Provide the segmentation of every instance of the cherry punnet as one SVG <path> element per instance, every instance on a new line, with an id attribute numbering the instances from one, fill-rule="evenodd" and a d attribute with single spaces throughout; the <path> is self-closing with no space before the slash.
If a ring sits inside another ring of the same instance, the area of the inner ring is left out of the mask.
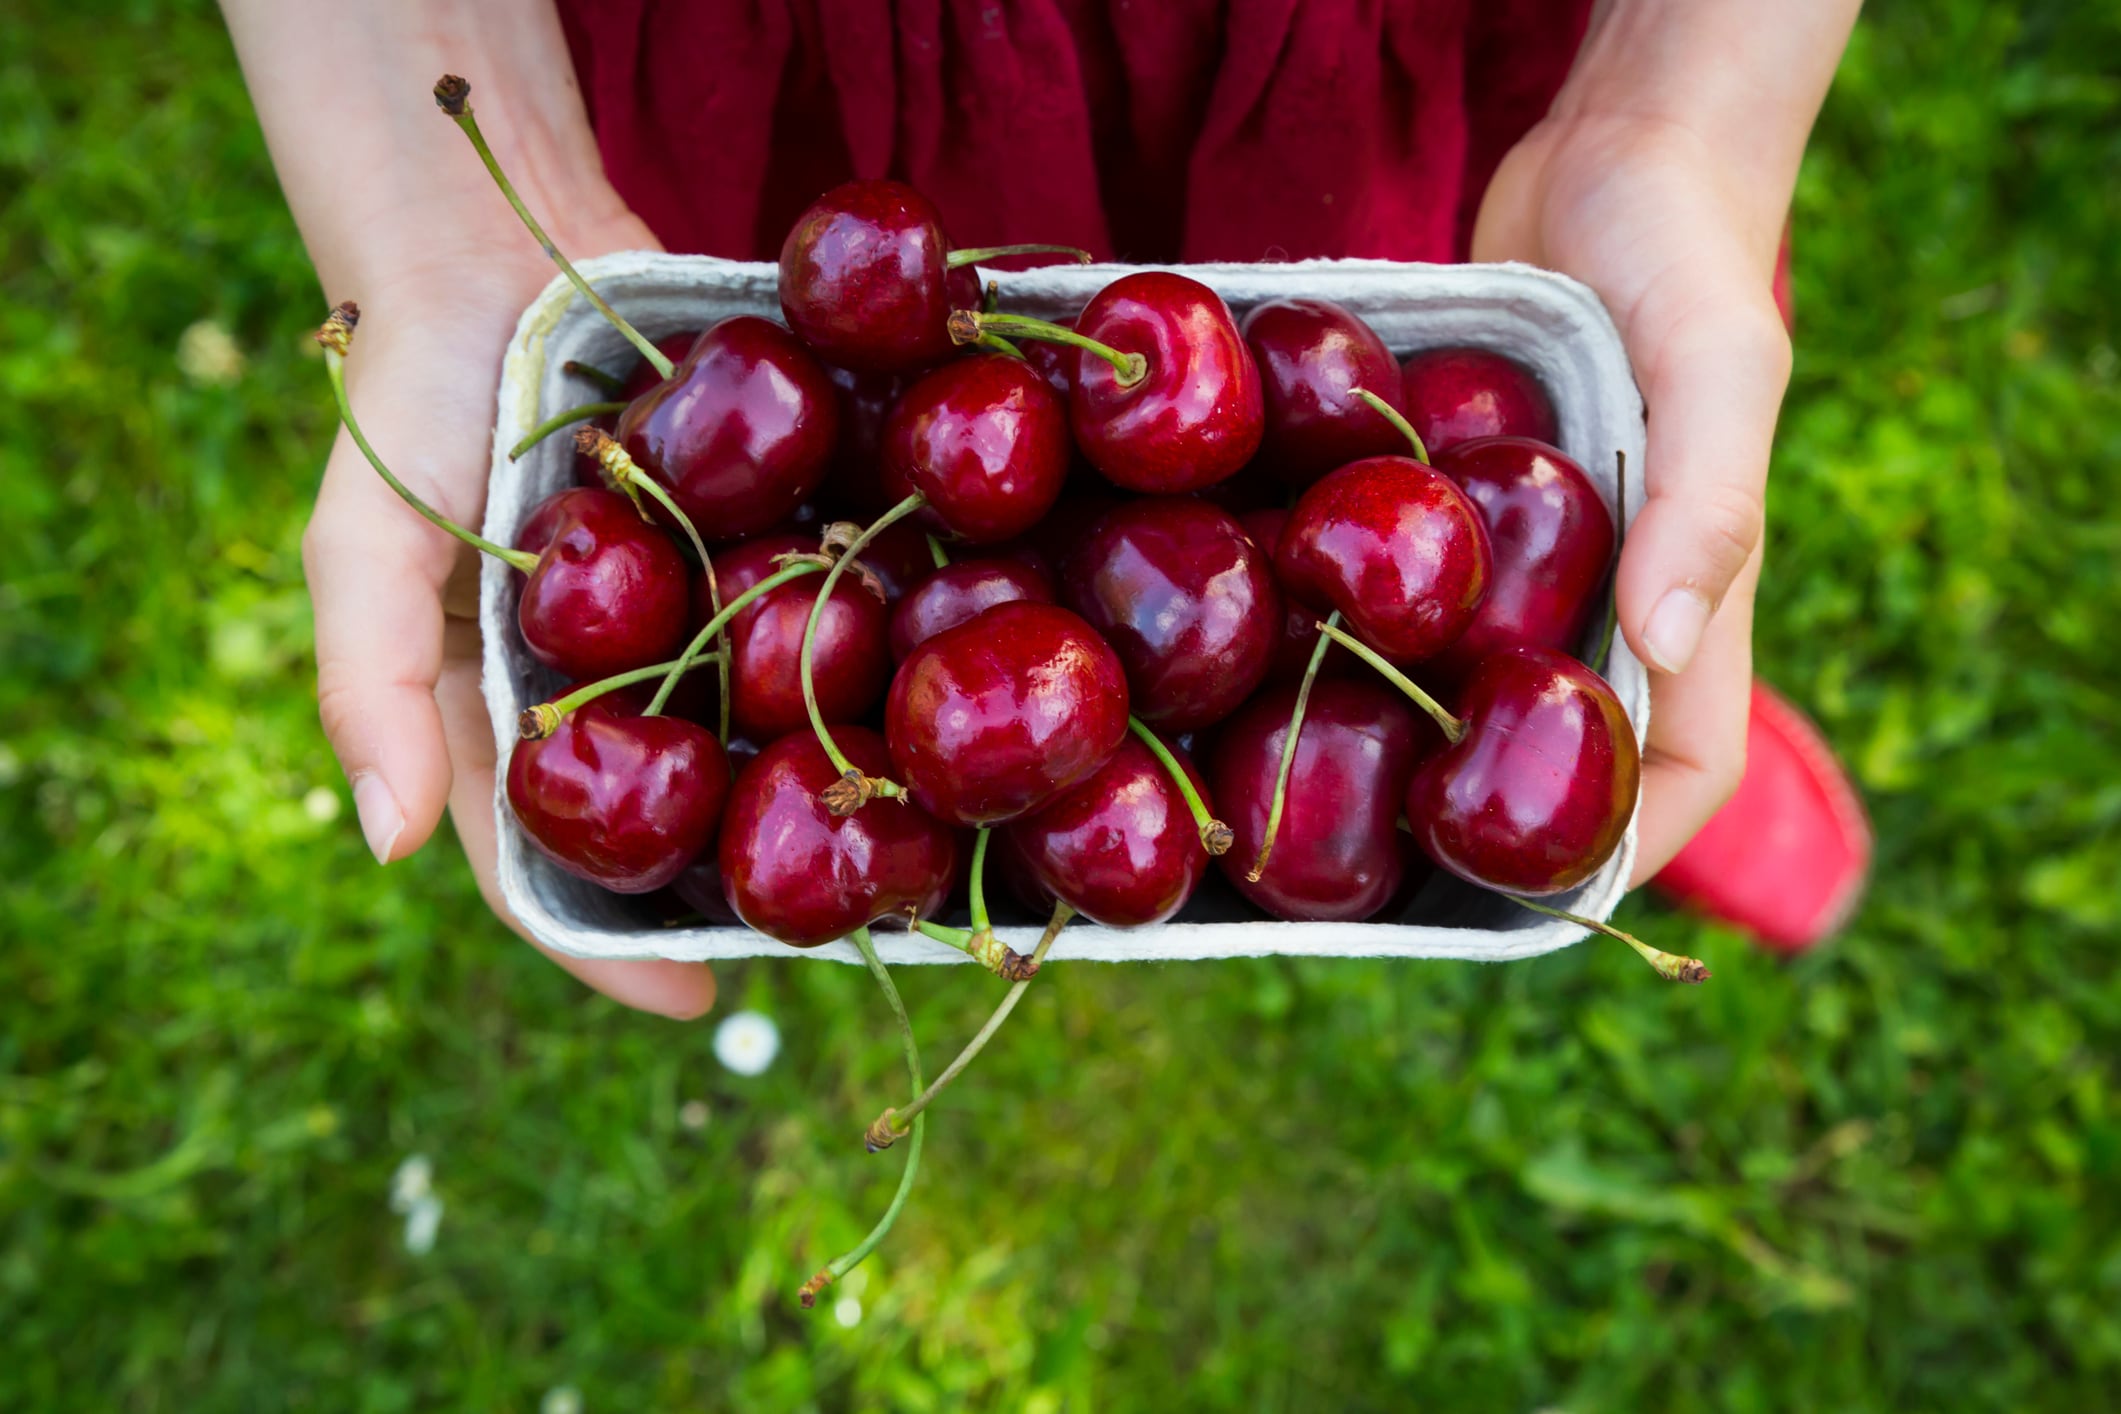
<path id="1" fill-rule="evenodd" d="M 1068 469 L 1069 431 L 1064 403 L 1023 359 L 999 354 L 981 354 L 947 363 L 911 386 L 887 417 L 882 440 L 881 485 L 886 498 L 899 503 L 916 494 L 924 500 L 915 517 L 921 524 L 978 545 L 1013 539 L 1037 524 L 1059 497 Z"/>
<path id="2" fill-rule="evenodd" d="M 1074 344 L 1069 406 L 1078 446 L 1096 471 L 1123 489 L 1170 496 L 1211 486 L 1238 471 L 1258 449 L 1263 434 L 1264 413 L 1259 371 L 1227 306 L 1212 289 L 1190 278 L 1165 271 L 1145 271 L 1119 278 L 1095 295 L 1071 328 L 1023 316 L 962 310 L 951 317 L 951 337 L 970 344 L 988 333 Z"/>
<path id="3" fill-rule="evenodd" d="M 1226 718 L 1265 679 L 1283 629 L 1283 605 L 1272 575 L 1271 562 L 1230 514 L 1205 501 L 1191 498 L 1157 498 L 1127 502 L 1105 514 L 1066 562 L 1062 576 L 1071 606 L 1109 643 L 1125 668 L 1134 711 L 1148 724 L 1170 731 L 1192 731 Z"/>
<path id="4" fill-rule="evenodd" d="M 983 558 L 955 562 L 938 567 L 900 600 L 890 613 L 889 634 L 892 658 L 901 663 L 923 642 L 964 623 L 998 604 L 1012 602 L 1055 603 L 1055 595 L 1050 578 L 1017 560 Z"/>
<path id="5" fill-rule="evenodd" d="M 912 187 L 889 180 L 855 180 L 824 193 L 799 216 L 784 241 L 779 260 L 779 294 L 788 325 L 831 363 L 865 372 L 902 372 L 943 361 L 955 348 L 945 326 L 953 310 L 977 308 L 981 299 L 976 262 L 1017 254 L 1065 254 L 1087 263 L 1089 254 L 1069 247 L 1033 245 L 951 250 L 936 206 Z"/>
<path id="6" fill-rule="evenodd" d="M 1374 330 L 1344 307 L 1323 300 L 1283 299 L 1256 306 L 1246 317 L 1242 330 L 1259 366 L 1265 401 L 1265 432 L 1260 457 L 1287 484 L 1301 489 L 1337 467 L 1366 457 L 1397 453 L 1404 439 L 1386 419 L 1350 393 L 1353 388 L 1369 388 L 1392 402 L 1397 400 L 1400 380 L 1398 363 Z"/>
<path id="7" fill-rule="evenodd" d="M 1426 669 L 1444 682 L 1463 679 L 1496 650 L 1517 644 L 1569 651 L 1579 644 L 1611 564 L 1615 547 L 1614 521 L 1601 496 L 1578 464 L 1548 444 L 1530 438 L 1498 437 L 1461 442 L 1437 456 L 1436 467 L 1460 486 L 1481 511 L 1494 559 L 1489 591 L 1465 632 Z"/>
<path id="8" fill-rule="evenodd" d="M 740 610 L 728 625 L 732 725 L 738 733 L 769 742 L 805 727 L 808 717 L 801 686 L 800 657 L 818 588 L 799 579 L 766 592 Z M 820 712 L 832 723 L 860 721 L 881 698 L 891 671 L 886 610 L 879 592 L 860 580 L 843 579 L 834 587 L 819 618 L 815 637 L 816 695 Z M 816 552 L 817 538 L 790 534 L 762 536 L 714 556 L 723 603 L 742 594 L 794 557 Z M 695 582 L 693 609 L 696 628 L 715 613 L 704 576 Z"/>
<path id="9" fill-rule="evenodd" d="M 1558 440 L 1558 424 L 1551 401 L 1532 373 L 1518 362 L 1482 349 L 1459 348 L 1424 351 L 1408 357 L 1403 370 L 1400 407 L 1432 455 L 1474 438 L 1503 435 L 1532 437 L 1551 444 Z"/>

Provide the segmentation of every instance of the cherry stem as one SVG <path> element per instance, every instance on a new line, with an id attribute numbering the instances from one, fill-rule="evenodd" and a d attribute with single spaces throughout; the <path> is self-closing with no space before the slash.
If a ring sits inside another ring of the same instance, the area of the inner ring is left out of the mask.
<path id="1" fill-rule="evenodd" d="M 1404 415 L 1380 396 L 1364 388 L 1354 387 L 1349 389 L 1350 395 L 1362 400 L 1406 437 L 1410 442 L 1415 459 L 1426 465 L 1430 464 L 1430 457 L 1422 439 Z"/>
<path id="2" fill-rule="evenodd" d="M 437 105 L 464 132 L 499 189 L 531 235 L 537 240 L 543 251 L 590 304 L 636 347 L 663 379 L 670 378 L 675 365 L 615 310 L 588 284 L 565 255 L 561 253 L 521 199 L 483 137 L 468 99 L 470 85 L 465 79 L 445 74 L 433 87 Z"/>
<path id="3" fill-rule="evenodd" d="M 979 1030 L 939 1076 L 903 1108 L 887 1108 L 865 1131 L 865 1145 L 873 1153 L 889 1147 L 909 1131 L 901 1125 L 917 1125 L 924 1110 L 962 1073 L 1011 1014 L 1028 985 L 1029 977 L 1014 983 Z M 1066 903 L 1057 902 L 1053 914 L 1030 959 L 1034 968 L 1040 964 L 1067 922 L 1075 916 L 1075 910 Z"/>
<path id="4" fill-rule="evenodd" d="M 799 1302 L 806 1310 L 814 1307 L 818 1293 L 860 1264 L 891 1230 L 904 1208 L 918 1173 L 925 1120 L 916 1114 L 901 1180 L 887 1209 L 866 1237 L 848 1252 L 832 1260 L 808 1280 L 799 1291 Z M 876 952 L 867 927 L 855 929 L 850 937 L 885 995 L 899 1025 L 908 1074 L 916 1093 L 924 1088 L 919 1050 L 905 1006 L 888 970 Z"/>
<path id="5" fill-rule="evenodd" d="M 1092 263 L 1093 257 L 1088 251 L 1078 248 L 1054 244 L 1020 244 L 951 250 L 946 257 L 946 268 L 953 270 L 1001 258 L 1038 254 L 1060 254 L 1072 256 L 1078 264 Z"/>
<path id="6" fill-rule="evenodd" d="M 1299 737 L 1310 694 L 1325 657 L 1332 645 L 1323 633 L 1315 645 L 1300 684 L 1286 733 L 1268 816 L 1259 849 L 1247 876 L 1249 882 L 1259 883 L 1267 865 L 1283 814 Z M 1341 615 L 1335 610 L 1325 622 L 1336 625 Z"/>
<path id="7" fill-rule="evenodd" d="M 984 870 L 992 833 L 991 829 L 981 828 L 976 833 L 968 879 L 969 912 L 973 935 L 990 932 L 991 925 L 984 894 Z"/>
<path id="8" fill-rule="evenodd" d="M 799 675 L 804 702 L 811 726 L 841 780 L 828 789 L 827 807 L 836 815 L 846 816 L 875 796 L 896 797 L 903 795 L 902 787 L 886 779 L 870 777 L 857 770 L 838 747 L 822 717 L 815 695 L 813 658 L 815 637 L 826 603 L 843 572 L 883 530 L 926 505 L 925 497 L 916 492 L 887 510 L 839 553 L 820 587 L 805 626 L 799 658 Z"/>
<path id="9" fill-rule="evenodd" d="M 1339 643 L 1374 668 L 1432 717 L 1451 743 L 1461 740 L 1466 730 L 1464 721 L 1453 715 L 1424 690 L 1374 650 L 1328 621 L 1319 625 L 1322 636 Z"/>
<path id="10" fill-rule="evenodd" d="M 982 927 L 975 931 L 954 928 L 913 916 L 908 922 L 911 930 L 963 952 L 991 972 L 1005 980 L 1018 981 L 1027 979 L 1037 971 L 1037 964 L 1001 942 L 989 927 Z"/>
<path id="11" fill-rule="evenodd" d="M 1147 376 L 1147 357 L 1138 353 L 1123 353 L 1097 340 L 1060 325 L 1024 315 L 957 310 L 950 315 L 947 328 L 954 343 L 961 345 L 976 343 L 990 333 L 1062 343 L 1085 350 L 1107 361 L 1115 369 L 1119 386 L 1133 387 Z"/>
<path id="12" fill-rule="evenodd" d="M 1595 932 L 1628 943 L 1665 980 L 1694 984 L 1710 980 L 1712 974 L 1705 964 L 1698 960 L 1665 952 L 1608 923 L 1542 904 L 1526 898 L 1505 894 L 1506 898 L 1532 911 L 1580 926 Z"/>
<path id="13" fill-rule="evenodd" d="M 1171 751 L 1150 728 L 1137 717 L 1129 715 L 1128 727 L 1156 757 L 1184 799 L 1194 820 L 1203 849 L 1212 857 L 1227 853 L 1235 838 L 1229 826 L 1212 815 L 1186 772 Z"/>
<path id="14" fill-rule="evenodd" d="M 1608 608 L 1600 644 L 1594 659 L 1595 671 L 1605 675 L 1617 627 L 1618 611 L 1617 573 L 1612 579 Z M 1615 522 L 1615 564 L 1624 548 L 1626 528 L 1626 456 L 1624 450 L 1616 450 L 1617 482 L 1616 503 L 1618 510 Z"/>
<path id="15" fill-rule="evenodd" d="M 510 461 L 520 460 L 527 452 L 554 433 L 576 422 L 624 411 L 628 404 L 620 401 L 599 401 L 585 404 L 557 413 L 534 428 L 509 451 Z"/>
<path id="16" fill-rule="evenodd" d="M 983 313 L 996 313 L 999 309 L 1000 294 L 998 281 L 991 279 L 986 283 L 982 296 L 981 309 Z"/>
<path id="17" fill-rule="evenodd" d="M 804 575 L 820 572 L 824 567 L 812 561 L 802 561 L 790 565 L 760 581 L 720 609 L 692 639 L 659 688 L 644 715 L 653 716 L 661 712 L 682 673 L 701 657 L 707 644 L 718 636 L 731 619 L 747 605 L 773 589 Z"/>
<path id="18" fill-rule="evenodd" d="M 561 366 L 563 373 L 579 377 L 596 385 L 608 394 L 616 395 L 622 392 L 626 381 L 619 376 L 596 366 L 576 360 L 566 360 Z"/>
<path id="19" fill-rule="evenodd" d="M 1026 355 L 1018 346 L 1000 335 L 984 331 L 976 342 L 976 346 L 988 349 L 994 352 L 1028 362 Z"/>
<path id="20" fill-rule="evenodd" d="M 518 735 L 521 740 L 530 741 L 549 737 L 568 714 L 612 691 L 678 671 L 704 666 L 719 655 L 706 655 L 680 667 L 680 659 L 627 671 L 587 684 L 555 700 L 525 708 L 518 718 Z"/>
<path id="21" fill-rule="evenodd" d="M 944 547 L 938 538 L 932 534 L 928 534 L 925 538 L 934 566 L 938 570 L 949 566 L 950 560 Z"/>
<path id="22" fill-rule="evenodd" d="M 535 554 L 498 545 L 454 522 L 416 495 L 390 470 L 370 444 L 355 417 L 344 381 L 344 359 L 358 315 L 358 307 L 350 301 L 340 304 L 316 336 L 324 348 L 326 370 L 341 419 L 350 436 L 367 461 L 398 496 L 430 522 L 476 550 L 493 556 L 526 574 L 535 570 L 541 559 Z"/>

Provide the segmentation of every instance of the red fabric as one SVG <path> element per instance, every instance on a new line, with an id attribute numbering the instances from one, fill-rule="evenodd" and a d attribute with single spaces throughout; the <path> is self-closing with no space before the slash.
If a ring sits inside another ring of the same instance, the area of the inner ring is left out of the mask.
<path id="1" fill-rule="evenodd" d="M 1545 112 L 1579 45 L 1590 0 L 762 0 L 714 5 L 660 0 L 560 0 L 560 10 L 592 122 L 613 184 L 672 250 L 771 259 L 794 216 L 820 191 L 850 177 L 898 176 L 938 201 L 957 245 L 1056 240 L 1127 260 L 1250 260 L 1352 255 L 1421 260 L 1463 259 L 1480 193 L 1506 150 Z"/>

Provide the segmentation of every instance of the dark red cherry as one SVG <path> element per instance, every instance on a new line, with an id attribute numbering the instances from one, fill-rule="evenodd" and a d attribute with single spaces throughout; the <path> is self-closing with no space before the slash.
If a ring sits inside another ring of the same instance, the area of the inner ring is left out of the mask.
<path id="1" fill-rule="evenodd" d="M 517 620 L 527 646 L 538 660 L 568 676 L 591 680 L 676 657 L 686 641 L 689 572 L 683 557 L 663 530 L 644 521 L 626 498 L 612 491 L 577 487 L 554 495 L 534 509 L 519 533 L 516 547 L 540 556 L 518 599 Z"/>
<path id="2" fill-rule="evenodd" d="M 1462 680 L 1494 651 L 1518 644 L 1569 651 L 1578 647 L 1611 564 L 1615 541 L 1612 517 L 1597 489 L 1574 461 L 1547 444 L 1530 438 L 1498 437 L 1459 443 L 1436 458 L 1436 467 L 1460 486 L 1481 511 L 1493 555 L 1493 572 L 1488 593 L 1466 631 L 1431 664 L 1437 680 Z"/>
<path id="3" fill-rule="evenodd" d="M 830 518 L 870 522 L 892 504 L 884 494 L 881 479 L 881 452 L 883 428 L 891 410 L 915 378 L 909 373 L 861 373 L 830 366 L 825 369 L 839 395 L 840 425 L 838 443 L 828 475 L 817 497 L 827 508 Z"/>
<path id="4" fill-rule="evenodd" d="M 1339 466 L 1366 457 L 1404 452 L 1406 439 L 1383 417 L 1348 390 L 1362 387 L 1397 407 L 1401 382 L 1399 365 L 1380 337 L 1362 320 L 1339 305 L 1323 300 L 1285 299 L 1259 305 L 1247 315 L 1242 329 L 1260 370 L 1265 406 L 1265 434 L 1259 457 L 1289 485 L 1302 488 Z"/>
<path id="5" fill-rule="evenodd" d="M 861 552 L 858 562 L 872 573 L 883 589 L 886 605 L 894 605 L 934 571 L 934 560 L 926 531 L 911 517 L 886 527 Z"/>
<path id="6" fill-rule="evenodd" d="M 628 376 L 616 399 L 631 402 L 657 387 L 664 380 L 653 365 L 644 359 L 637 363 Z M 658 351 L 675 364 L 682 363 L 700 336 L 699 330 L 685 330 L 653 341 Z"/>
<path id="7" fill-rule="evenodd" d="M 1273 681 L 1300 678 L 1308 667 L 1319 636 L 1317 611 L 1284 596 L 1283 624 L 1266 677 Z M 1271 508 L 1247 512 L 1238 517 L 1248 536 L 1272 562 L 1288 512 Z M 1321 674 L 1347 673 L 1356 661 L 1344 648 L 1330 646 L 1320 668 Z"/>
<path id="8" fill-rule="evenodd" d="M 1277 918 L 1292 921 L 1351 921 L 1370 918 L 1396 894 L 1415 850 L 1396 824 L 1407 781 L 1425 744 L 1436 736 L 1398 694 L 1371 679 L 1321 679 L 1314 684 L 1300 732 L 1281 818 L 1266 868 L 1257 883 L 1246 878 L 1263 840 L 1297 687 L 1288 683 L 1263 692 L 1221 727 L 1214 745 L 1208 778 L 1223 819 L 1234 830 L 1234 845 L 1219 861 L 1223 874 L 1245 897 Z"/>
<path id="9" fill-rule="evenodd" d="M 836 443 L 839 421 L 838 397 L 822 365 L 781 325 L 753 315 L 725 319 L 701 335 L 671 377 L 631 404 L 621 416 L 617 435 L 629 455 L 667 490 L 706 540 L 728 541 L 759 533 L 788 518 L 823 481 Z"/>
<path id="10" fill-rule="evenodd" d="M 1129 501 L 1104 515 L 1066 563 L 1062 576 L 1071 606 L 1109 643 L 1125 668 L 1134 712 L 1150 725 L 1171 731 L 1189 731 L 1218 722 L 1232 711 L 1264 680 L 1283 629 L 1283 608 L 1270 563 L 1233 516 L 1205 501 L 1187 497 Z"/>
<path id="11" fill-rule="evenodd" d="M 1460 739 L 1426 758 L 1405 791 L 1405 810 L 1417 843 L 1439 866 L 1474 884 L 1509 893 L 1535 896 L 1563 892 L 1589 879 L 1617 848 L 1636 809 L 1640 780 L 1639 750 L 1632 725 L 1611 689 L 1600 676 L 1565 654 L 1541 648 L 1504 648 L 1480 663 L 1455 702 L 1465 729 Z"/>
<path id="12" fill-rule="evenodd" d="M 1472 621 L 1491 579 L 1491 552 L 1477 507 L 1451 480 L 1410 457 L 1368 457 L 1330 473 L 1302 494 L 1284 526 L 1275 559 L 1276 576 L 1291 598 L 1319 610 L 1337 609 L 1361 639 L 1389 658 L 1404 663 L 1428 658 L 1450 645 Z"/>
<path id="13" fill-rule="evenodd" d="M 1072 375 L 1076 350 L 1070 345 L 1046 340 L 1026 339 L 1017 345 L 1027 360 L 1065 402 L 1072 392 Z M 1062 328 L 1073 329 L 1076 323 L 1074 319 L 1058 319 L 1051 322 Z"/>
<path id="14" fill-rule="evenodd" d="M 780 253 L 779 288 L 782 311 L 790 327 L 832 364 L 867 372 L 905 371 L 940 362 L 955 351 L 945 325 L 952 310 L 976 308 L 981 300 L 978 276 L 972 267 L 948 268 L 949 245 L 936 206 L 912 187 L 886 180 L 856 180 L 827 191 L 797 218 Z"/>
<path id="15" fill-rule="evenodd" d="M 997 604 L 1012 602 L 1054 603 L 1055 595 L 1049 578 L 1018 561 L 999 559 L 962 560 L 935 570 L 897 603 L 891 614 L 889 632 L 892 655 L 900 663 L 922 642 L 960 625 Z"/>
<path id="16" fill-rule="evenodd" d="M 1428 350 L 1409 357 L 1404 366 L 1400 406 L 1432 457 L 1462 441 L 1500 435 L 1527 436 L 1551 443 L 1558 441 L 1558 427 L 1551 401 L 1530 370 L 1508 358 L 1478 348 Z"/>
<path id="17" fill-rule="evenodd" d="M 796 947 L 815 947 L 882 918 L 933 914 L 945 903 L 958 869 L 961 850 L 958 835 L 912 802 L 884 800 L 845 817 L 832 816 L 818 797 L 840 777 L 813 734 L 798 731 L 768 746 L 735 780 L 721 833 L 718 860 L 727 902 L 747 926 Z M 884 775 L 890 762 L 882 738 L 866 728 L 842 725 L 834 733 L 837 744 L 859 770 Z"/>
<path id="18" fill-rule="evenodd" d="M 699 913 L 709 924 L 716 926 L 742 926 L 741 920 L 727 902 L 721 876 L 718 851 L 711 847 L 702 851 L 668 886 L 668 896 L 674 896 L 675 903 L 669 907 L 669 915 L 675 917 L 687 911 Z M 732 737 L 726 747 L 727 762 L 732 776 L 738 775 L 759 753 L 760 747 L 743 737 Z M 704 674 L 695 673 L 688 676 L 696 678 Z M 644 704 L 648 699 L 644 694 L 640 699 Z M 620 689 L 625 692 L 637 689 Z"/>
<path id="19" fill-rule="evenodd" d="M 1068 473 L 1069 425 L 1062 401 L 1025 361 L 997 353 L 960 358 L 926 375 L 908 389 L 888 417 L 883 438 L 882 486 L 887 499 L 894 503 L 917 491 L 929 500 L 915 520 L 975 544 L 986 544 L 1019 536 L 1036 524 L 1056 502 Z"/>
<path id="20" fill-rule="evenodd" d="M 1077 331 L 1123 354 L 1142 354 L 1147 368 L 1141 380 L 1125 386 L 1113 365 L 1095 353 L 1078 349 L 1073 363 L 1070 411 L 1077 442 L 1092 466 L 1117 486 L 1146 494 L 1171 495 L 1205 488 L 1234 474 L 1259 448 L 1265 419 L 1259 371 L 1222 297 L 1200 282 L 1167 271 L 1144 271 L 1115 280 L 1094 296 L 1076 321 Z"/>
<path id="21" fill-rule="evenodd" d="M 771 741 L 809 726 L 800 684 L 800 648 L 823 575 L 801 577 L 771 590 L 736 613 L 729 625 L 732 727 L 760 741 Z M 881 698 L 891 670 L 885 605 L 851 574 L 838 581 L 819 621 L 814 650 L 813 681 L 820 711 L 827 724 L 859 721 Z M 782 568 L 775 556 L 816 550 L 816 540 L 792 534 L 762 537 L 714 555 L 718 589 L 725 604 Z M 694 586 L 693 625 L 695 633 L 712 616 L 703 575 Z"/>
<path id="22" fill-rule="evenodd" d="M 672 883 L 692 860 L 713 844 L 730 782 L 728 760 L 711 730 L 672 716 L 641 717 L 647 695 L 623 689 L 596 699 L 571 712 L 549 737 L 515 744 L 506 768 L 506 794 L 513 812 L 538 850 L 572 874 L 620 894 L 646 893 Z"/>
<path id="23" fill-rule="evenodd" d="M 1120 661 L 1081 618 L 1057 606 L 1018 602 L 999 605 L 917 647 L 896 672 L 886 702 L 886 731 L 897 776 L 921 806 L 946 822 L 971 826 L 995 825 L 1037 809 L 1095 772 L 1127 734 L 1128 692 Z"/>
<path id="24" fill-rule="evenodd" d="M 1049 905 L 1056 898 L 1104 927 L 1131 928 L 1161 922 L 1178 913 L 1195 889 L 1210 862 L 1186 802 L 1157 758 L 1131 734 L 1094 775 L 1040 810 L 1001 827 L 997 844 L 1014 858 L 1041 897 L 1029 901 Z M 1183 755 L 1179 761 L 1205 799 L 1205 786 Z"/>

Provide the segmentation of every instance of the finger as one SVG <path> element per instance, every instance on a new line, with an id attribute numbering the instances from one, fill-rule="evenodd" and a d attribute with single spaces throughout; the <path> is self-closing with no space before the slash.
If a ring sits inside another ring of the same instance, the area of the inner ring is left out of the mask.
<path id="1" fill-rule="evenodd" d="M 469 619 L 450 619 L 447 630 L 449 651 L 435 695 L 456 774 L 448 797 L 451 820 L 486 902 L 501 920 L 579 980 L 625 1006 L 680 1020 L 692 1020 L 712 1009 L 717 987 L 711 970 L 703 964 L 661 960 L 624 961 L 573 957 L 544 947 L 529 936 L 507 908 L 497 885 L 496 750 L 492 726 L 480 689 L 477 629 Z"/>

